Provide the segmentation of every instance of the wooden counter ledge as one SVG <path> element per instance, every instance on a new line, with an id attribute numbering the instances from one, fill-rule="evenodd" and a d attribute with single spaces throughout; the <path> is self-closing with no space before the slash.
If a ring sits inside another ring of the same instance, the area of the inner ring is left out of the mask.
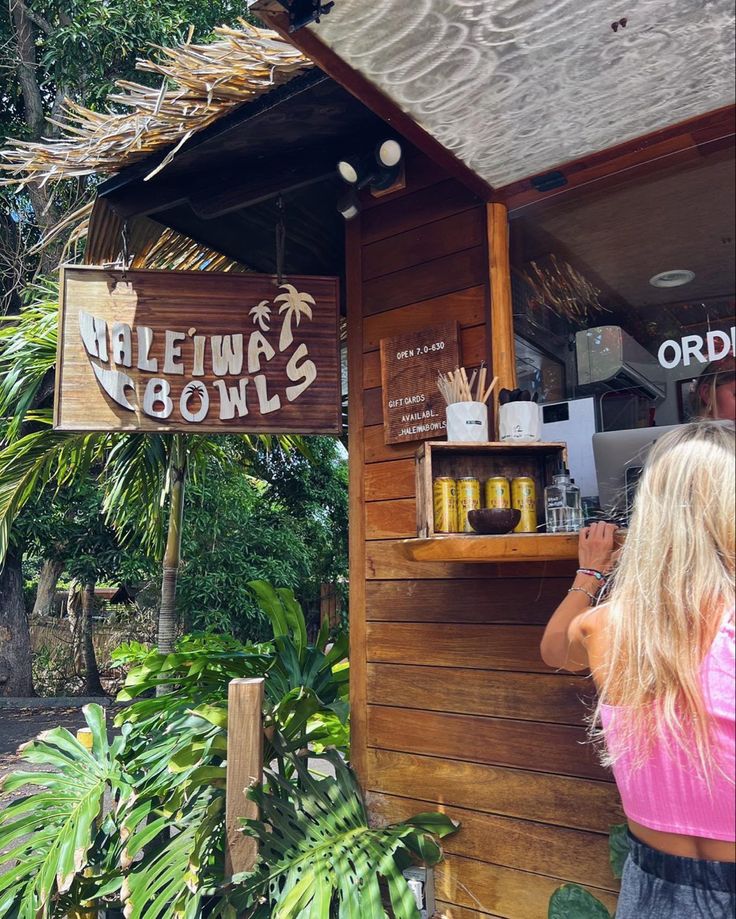
<path id="1" fill-rule="evenodd" d="M 453 534 L 423 538 L 404 539 L 401 544 L 406 556 L 413 561 L 430 562 L 456 562 L 471 563 L 517 561 L 529 562 L 534 561 L 576 560 L 578 552 L 578 533 L 555 534 L 519 534 L 493 535 Z"/>

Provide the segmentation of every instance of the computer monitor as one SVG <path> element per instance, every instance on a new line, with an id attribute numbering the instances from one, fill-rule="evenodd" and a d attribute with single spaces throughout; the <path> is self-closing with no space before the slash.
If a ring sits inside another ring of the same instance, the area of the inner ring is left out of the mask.
<path id="1" fill-rule="evenodd" d="M 599 503 L 605 515 L 627 517 L 635 486 L 649 450 L 654 442 L 663 435 L 680 426 L 673 425 L 596 433 L 592 436 L 593 450 L 599 494 Z"/>

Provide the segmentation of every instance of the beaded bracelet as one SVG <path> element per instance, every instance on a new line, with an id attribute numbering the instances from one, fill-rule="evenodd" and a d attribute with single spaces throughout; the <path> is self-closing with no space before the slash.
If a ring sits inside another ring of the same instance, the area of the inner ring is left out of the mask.
<path id="1" fill-rule="evenodd" d="M 572 587 L 567 591 L 568 595 L 571 592 L 581 592 L 585 594 L 589 599 L 592 606 L 597 602 L 596 596 L 592 594 L 588 591 L 583 588 L 579 587 Z"/>
<path id="2" fill-rule="evenodd" d="M 605 582 L 607 580 L 608 576 L 602 572 L 596 569 L 588 568 L 578 568 L 576 574 L 582 574 L 592 576 L 597 580 Z"/>

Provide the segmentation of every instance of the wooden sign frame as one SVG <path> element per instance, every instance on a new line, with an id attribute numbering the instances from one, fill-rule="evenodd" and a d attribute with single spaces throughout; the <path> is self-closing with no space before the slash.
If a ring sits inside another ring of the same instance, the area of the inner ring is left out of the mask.
<path id="1" fill-rule="evenodd" d="M 199 433 L 257 433 L 340 434 L 342 430 L 338 278 L 289 276 L 279 285 L 275 276 L 201 271 L 113 270 L 89 266 L 62 266 L 54 418 L 54 427 L 61 431 L 145 431 Z"/>
<path id="2" fill-rule="evenodd" d="M 451 321 L 431 327 L 380 340 L 380 351 L 384 431 L 384 442 L 388 444 L 437 439 L 446 433 L 445 404 L 437 386 L 438 373 L 456 369 L 460 364 L 460 334 L 458 321 Z"/>

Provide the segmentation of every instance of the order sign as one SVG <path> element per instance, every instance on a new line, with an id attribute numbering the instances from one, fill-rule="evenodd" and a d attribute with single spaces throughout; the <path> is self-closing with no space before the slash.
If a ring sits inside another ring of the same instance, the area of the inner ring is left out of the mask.
<path id="1" fill-rule="evenodd" d="M 115 271 L 89 267 L 63 268 L 55 406 L 55 428 L 66 431 L 112 431 L 340 433 L 341 423 L 337 279 L 291 276 L 280 285 L 273 276 L 197 271 Z"/>
<path id="2" fill-rule="evenodd" d="M 445 403 L 437 387 L 437 374 L 457 368 L 460 363 L 458 322 L 450 322 L 430 328 L 381 340 L 380 344 L 385 444 L 436 438 L 446 433 Z"/>

